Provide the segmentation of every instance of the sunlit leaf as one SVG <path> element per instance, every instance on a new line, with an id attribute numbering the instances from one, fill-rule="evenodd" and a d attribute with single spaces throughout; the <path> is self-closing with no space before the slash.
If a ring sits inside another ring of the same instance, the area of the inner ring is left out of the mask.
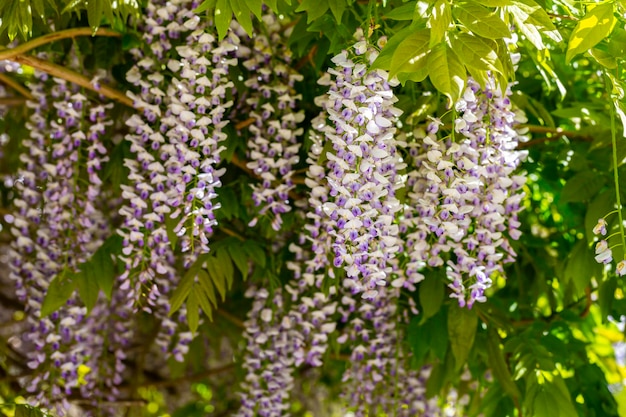
<path id="1" fill-rule="evenodd" d="M 434 47 L 429 55 L 428 60 L 429 77 L 435 88 L 447 96 L 453 102 L 459 98 L 465 87 L 466 75 L 465 67 L 464 67 L 455 53 L 447 44 L 442 42 Z"/>
<path id="2" fill-rule="evenodd" d="M 454 16 L 470 30 L 477 35 L 492 39 L 498 39 L 510 36 L 509 29 L 502 19 L 494 12 L 483 6 L 473 1 L 469 0 L 468 1 L 454 2 L 453 12 Z"/>
<path id="3" fill-rule="evenodd" d="M 405 38 L 398 46 L 395 51 L 391 61 L 390 72 L 390 78 L 399 73 L 406 72 L 424 72 L 424 79 L 428 73 L 427 67 L 429 47 L 430 29 L 423 29 L 415 32 Z"/>
<path id="4" fill-rule="evenodd" d="M 616 21 L 614 14 L 614 6 L 613 2 L 608 1 L 594 6 L 589 5 L 586 15 L 577 24 L 570 37 L 566 54 L 566 62 L 570 62 L 575 56 L 586 51 L 594 46 L 607 37 L 611 32 Z"/>

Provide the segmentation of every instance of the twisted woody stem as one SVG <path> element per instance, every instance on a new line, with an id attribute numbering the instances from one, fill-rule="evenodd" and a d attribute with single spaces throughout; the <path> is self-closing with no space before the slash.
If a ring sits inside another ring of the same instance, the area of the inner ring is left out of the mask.
<path id="1" fill-rule="evenodd" d="M 133 107 L 133 101 L 123 93 L 113 88 L 103 85 L 96 85 L 88 78 L 78 73 L 63 67 L 27 54 L 25 53 L 36 48 L 58 40 L 72 38 L 79 36 L 92 36 L 121 37 L 122 34 L 111 29 L 101 28 L 95 31 L 90 28 L 76 28 L 61 31 L 42 36 L 31 40 L 14 48 L 6 48 L 0 49 L 0 60 L 8 60 L 32 67 L 58 78 L 68 81 L 95 92 L 129 107 Z"/>

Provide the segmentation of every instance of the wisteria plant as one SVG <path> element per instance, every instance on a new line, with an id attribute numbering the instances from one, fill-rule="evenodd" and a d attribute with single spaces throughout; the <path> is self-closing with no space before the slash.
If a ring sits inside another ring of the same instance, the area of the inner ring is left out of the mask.
<path id="1" fill-rule="evenodd" d="M 619 0 L 576 2 L 568 0 L 202 0 L 0 0 L 0 416 L 243 416 L 597 417 L 626 415 L 626 362 L 624 355 L 626 248 L 622 178 L 626 178 L 626 3 Z"/>

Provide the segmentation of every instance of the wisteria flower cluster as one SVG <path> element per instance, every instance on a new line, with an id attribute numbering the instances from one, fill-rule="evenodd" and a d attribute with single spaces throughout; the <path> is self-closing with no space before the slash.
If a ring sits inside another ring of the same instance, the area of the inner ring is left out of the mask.
<path id="1" fill-rule="evenodd" d="M 401 290 L 380 278 L 364 297 L 355 276 L 346 271 L 347 279 L 332 286 L 326 294 L 321 289 L 325 280 L 334 280 L 341 263 L 329 261 L 329 251 L 337 257 L 338 240 L 346 247 L 353 248 L 359 236 L 343 235 L 340 215 L 351 216 L 350 220 L 358 221 L 363 211 L 377 223 L 352 229 L 360 233 L 380 230 L 380 235 L 373 233 L 363 240 L 386 254 L 368 264 L 367 254 L 371 246 L 363 246 L 356 264 L 363 263 L 360 273 L 367 277 L 374 267 L 393 277 L 405 276 L 397 259 L 390 255 L 400 247 L 386 247 L 398 233 L 388 206 L 399 203 L 393 197 L 401 182 L 395 169 L 402 169 L 402 163 L 394 147 L 394 129 L 381 117 L 390 117 L 395 122 L 399 112 L 392 107 L 393 99 L 385 73 L 377 72 L 367 79 L 368 68 L 375 56 L 373 48 L 365 64 L 355 67 L 354 62 L 347 60 L 347 52 L 342 52 L 332 61 L 339 64 L 339 70 L 328 70 L 339 79 L 337 83 L 330 83 L 330 93 L 317 100 L 325 110 L 314 122 L 315 128 L 310 137 L 312 143 L 306 182 L 310 189 L 309 201 L 315 211 L 307 213 L 306 234 L 289 248 L 297 260 L 288 264 L 295 277 L 285 288 L 286 292 L 275 292 L 271 297 L 264 289 L 253 289 L 249 295 L 255 299 L 246 328 L 247 349 L 244 359 L 247 375 L 242 394 L 242 406 L 239 415 L 283 416 L 296 368 L 304 364 L 316 367 L 324 363 L 330 338 L 355 347 L 350 357 L 351 365 L 344 375 L 344 397 L 356 415 L 367 415 L 375 410 L 403 415 L 439 415 L 438 399 L 425 399 L 425 378 L 429 370 L 406 370 L 408 357 L 398 354 L 399 335 L 397 325 L 407 318 L 400 315 L 397 304 Z M 352 194 L 342 195 L 339 188 L 344 175 L 351 177 L 344 187 L 355 185 Z M 337 87 L 359 91 L 364 95 L 357 104 L 350 103 L 351 93 Z M 354 121 L 348 112 L 340 112 L 342 101 L 356 112 Z M 361 201 L 359 196 L 370 189 L 377 195 Z M 351 173 L 360 165 L 370 167 L 356 176 Z M 393 385 L 387 384 L 384 378 L 391 375 L 398 383 Z M 362 56 L 365 52 L 362 42 L 355 47 Z M 349 74 L 357 74 L 360 78 L 352 79 Z M 388 154 L 377 153 L 377 149 L 385 150 Z M 336 213 L 328 212 L 331 204 Z M 338 136 L 349 138 L 344 143 Z M 347 152 L 359 153 L 350 157 Z M 325 125 L 329 119 L 333 126 Z"/>
<path id="2" fill-rule="evenodd" d="M 291 211 L 288 194 L 294 189 L 293 176 L 293 166 L 299 162 L 300 137 L 303 133 L 303 128 L 298 126 L 304 119 L 304 111 L 299 109 L 300 94 L 294 94 L 294 84 L 304 78 L 291 67 L 291 52 L 285 44 L 291 31 L 285 31 L 276 15 L 272 13 L 266 13 L 263 17 L 263 23 L 267 33 L 258 33 L 251 39 L 242 39 L 242 44 L 250 47 L 240 47 L 236 55 L 243 61 L 243 66 L 250 72 L 245 83 L 250 96 L 245 100 L 250 109 L 250 118 L 248 148 L 249 161 L 246 165 L 261 179 L 261 184 L 252 184 L 254 205 L 259 206 L 260 217 L 269 213 L 273 216 L 272 227 L 278 231 L 282 224 L 282 214 Z"/>
<path id="3" fill-rule="evenodd" d="M 328 225 L 329 233 L 332 237 L 333 266 L 344 268 L 353 291 L 369 299 L 375 298 L 379 287 L 387 284 L 389 271 L 388 262 L 400 248 L 399 229 L 393 218 L 402 209 L 395 192 L 403 185 L 398 172 L 405 167 L 396 149 L 395 126 L 401 111 L 392 105 L 396 102 L 392 89 L 396 83 L 388 79 L 388 74 L 381 70 L 369 70 L 369 65 L 376 59 L 377 51 L 361 40 L 350 51 L 344 51 L 332 59 L 336 67 L 329 70 L 318 82 L 329 87 L 328 93 L 317 98 L 316 104 L 324 110 L 313 122 L 313 126 L 324 138 L 323 147 L 312 148 L 312 154 L 318 159 L 309 158 L 312 164 L 307 184 L 312 190 L 311 207 L 314 212 L 310 215 L 315 223 Z"/>
<path id="4" fill-rule="evenodd" d="M 454 105 L 458 116 L 454 121 L 454 135 L 439 139 L 438 134 L 442 122 L 434 118 L 425 129 L 416 129 L 413 140 L 407 143 L 409 154 L 416 168 L 408 173 L 409 193 L 403 223 L 408 232 L 406 243 L 408 256 L 407 275 L 417 281 L 423 279 L 420 270 L 425 267 L 445 267 L 453 297 L 458 299 L 459 305 L 471 307 L 475 302 L 485 301 L 485 291 L 491 286 L 494 274 L 504 275 L 503 264 L 513 261 L 516 255 L 508 239 L 516 240 L 520 237 L 518 214 L 522 209 L 524 175 L 516 175 L 515 171 L 524 157 L 524 152 L 515 150 L 519 141 L 525 139 L 516 125 L 524 121 L 523 114 L 514 111 L 509 98 L 510 88 L 503 94 L 493 80 L 484 88 L 470 78 L 462 98 Z"/>
<path id="5" fill-rule="evenodd" d="M 173 268 L 180 256 L 185 268 L 191 267 L 201 254 L 209 252 L 209 239 L 216 225 L 215 212 L 220 206 L 215 200 L 224 170 L 219 168 L 220 154 L 224 147 L 221 143 L 226 137 L 223 128 L 228 122 L 223 116 L 232 103 L 231 96 L 233 84 L 228 77 L 229 68 L 238 62 L 234 53 L 240 40 L 233 31 L 221 43 L 216 40 L 212 26 L 192 12 L 197 3 L 185 0 L 163 2 L 155 1 L 148 4 L 144 22 L 146 50 L 134 50 L 137 63 L 127 74 L 127 80 L 138 88 L 138 93 L 129 93 L 142 114 L 131 117 L 127 123 L 131 131 L 126 138 L 137 157 L 124 161 L 130 172 L 131 185 L 123 186 L 125 205 L 120 211 L 125 221 L 121 233 L 124 238 L 123 260 L 127 271 L 120 277 L 130 302 L 161 317 L 163 333 L 157 339 L 164 350 L 168 350 L 178 324 L 168 316 L 169 306 L 167 295 L 180 279 Z M 190 332 L 179 333 L 177 344 L 171 351 L 181 361 L 191 339 Z M 179 321 L 185 321 L 185 308 L 178 315 Z"/>
<path id="6" fill-rule="evenodd" d="M 82 263 L 88 260 L 110 232 L 102 210 L 107 197 L 103 192 L 99 173 L 108 156 L 104 141 L 110 121 L 109 116 L 110 104 L 98 104 L 84 95 L 80 88 L 60 79 L 53 79 L 42 73 L 37 73 L 29 86 L 33 99 L 26 104 L 33 110 L 29 122 L 30 138 L 24 140 L 25 152 L 20 156 L 24 165 L 14 182 L 19 196 L 13 201 L 18 210 L 12 220 L 11 230 L 15 239 L 10 255 L 11 277 L 15 282 L 19 299 L 25 303 L 25 313 L 30 327 L 25 342 L 30 347 L 28 366 L 36 372 L 27 388 L 43 406 L 56 406 L 59 416 L 69 408 L 66 397 L 79 390 L 87 398 L 102 399 L 117 389 L 125 366 L 122 362 L 125 347 L 130 343 L 129 312 L 124 304 L 100 298 L 90 315 L 75 295 L 56 311 L 46 317 L 41 313 L 44 297 L 54 279 L 62 285 L 70 285 L 70 275 L 79 272 Z M 109 340 L 108 349 L 104 349 L 103 340 Z"/>

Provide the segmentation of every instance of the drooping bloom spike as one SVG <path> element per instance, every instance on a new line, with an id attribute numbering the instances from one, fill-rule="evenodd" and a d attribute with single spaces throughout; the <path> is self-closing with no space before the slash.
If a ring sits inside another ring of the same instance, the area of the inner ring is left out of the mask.
<path id="1" fill-rule="evenodd" d="M 166 2 L 156 1 L 148 3 L 142 24 L 147 48 L 132 50 L 137 63 L 127 74 L 127 80 L 137 87 L 138 93 L 130 94 L 141 113 L 130 118 L 127 123 L 131 132 L 126 136 L 136 157 L 124 161 L 130 172 L 131 185 L 124 187 L 125 206 L 120 211 L 125 220 L 121 233 L 124 238 L 123 260 L 127 270 L 120 278 L 129 297 L 129 301 L 162 319 L 162 330 L 156 341 L 165 351 L 170 350 L 181 361 L 191 339 L 187 331 L 177 336 L 177 346 L 171 347 L 178 323 L 169 316 L 168 292 L 180 281 L 174 269 L 177 257 L 182 257 L 182 265 L 187 269 L 196 262 L 198 255 L 209 251 L 209 239 L 217 223 L 214 212 L 220 206 L 215 200 L 224 169 L 219 168 L 223 140 L 227 137 L 222 128 L 228 123 L 224 115 L 233 102 L 229 99 L 233 85 L 228 76 L 229 68 L 237 63 L 234 53 L 240 40 L 232 32 L 221 42 L 217 42 L 214 26 L 204 21 L 192 11 L 199 5 L 194 1 L 179 0 Z M 177 320 L 184 321 L 185 311 L 183 307 Z"/>
<path id="2" fill-rule="evenodd" d="M 247 375 L 242 388 L 241 399 L 242 405 L 238 412 L 237 417 L 252 417 L 256 416 L 271 417 L 280 417 L 287 414 L 290 406 L 288 401 L 293 385 L 296 352 L 301 344 L 301 336 L 296 330 L 291 318 L 285 314 L 285 308 L 282 290 L 278 290 L 272 295 L 265 289 L 251 287 L 246 295 L 254 299 L 252 308 L 248 314 L 244 336 L 247 341 L 247 348 L 244 365 Z"/>
<path id="3" fill-rule="evenodd" d="M 519 141 L 525 139 L 516 126 L 525 120 L 523 114 L 512 109 L 509 88 L 504 96 L 495 84 L 488 85 L 484 90 L 471 78 L 462 99 L 456 103 L 457 118 L 454 123 L 455 136 L 438 139 L 440 121 L 432 120 L 426 129 L 417 129 L 414 133 L 415 140 L 407 144 L 416 169 L 409 172 L 409 191 L 404 223 L 408 229 L 407 251 L 410 258 L 407 274 L 416 274 L 423 266 L 438 267 L 446 265 L 446 272 L 453 292 L 451 296 L 458 299 L 460 305 L 471 307 L 475 301 L 485 301 L 484 291 L 491 286 L 493 273 L 504 274 L 503 264 L 514 261 L 515 255 L 509 239 L 517 240 L 520 236 L 518 214 L 522 208 L 521 202 L 525 194 L 522 190 L 526 177 L 514 173 L 525 156 L 523 152 L 515 150 Z"/>
<path id="4" fill-rule="evenodd" d="M 248 128 L 250 135 L 248 142 L 248 166 L 261 180 L 261 184 L 252 184 L 254 204 L 259 207 L 259 216 L 271 214 L 273 228 L 278 231 L 282 224 L 282 214 L 291 211 L 289 203 L 289 192 L 295 187 L 292 180 L 293 166 L 299 162 L 298 152 L 303 129 L 297 126 L 304 120 L 304 111 L 298 109 L 298 102 L 302 99 L 301 95 L 295 93 L 294 85 L 303 78 L 291 65 L 291 51 L 285 46 L 291 30 L 285 30 L 277 16 L 272 13 L 268 13 L 263 16 L 264 32 L 255 33 L 253 37 L 241 41 L 245 44 L 249 44 L 250 48 L 240 48 L 238 53 L 249 73 L 245 84 L 250 95 L 246 102 L 250 109 L 250 118 L 252 122 Z"/>
<path id="5" fill-rule="evenodd" d="M 396 150 L 395 138 L 396 124 L 401 111 L 394 106 L 396 99 L 391 88 L 395 83 L 389 80 L 386 71 L 368 69 L 377 55 L 376 50 L 361 40 L 349 51 L 343 51 L 332 59 L 334 65 L 319 82 L 329 87 L 328 93 L 315 101 L 324 111 L 314 122 L 313 128 L 324 136 L 324 142 L 312 169 L 317 169 L 324 178 L 321 187 L 314 183 L 312 206 L 318 221 L 329 225 L 333 239 L 332 250 L 334 267 L 345 267 L 350 289 L 368 299 L 375 298 L 379 287 L 387 284 L 389 271 L 388 263 L 399 249 L 398 225 L 393 221 L 401 207 L 395 192 L 403 185 L 399 173 L 405 166 Z M 314 206 L 321 195 L 326 199 L 320 207 Z"/>
<path id="6" fill-rule="evenodd" d="M 30 328 L 23 346 L 29 359 L 28 366 L 35 372 L 27 388 L 34 396 L 34 400 L 46 408 L 55 407 L 60 416 L 69 408 L 67 397 L 80 391 L 85 395 L 88 388 L 108 378 L 94 364 L 107 362 L 102 356 L 102 341 L 105 331 L 103 325 L 109 314 L 86 317 L 87 310 L 74 295 L 56 311 L 45 317 L 41 313 L 45 296 L 51 285 L 63 285 L 97 249 L 110 232 L 102 210 L 107 197 L 101 188 L 102 182 L 98 173 L 108 158 L 103 139 L 110 122 L 108 114 L 111 105 L 94 104 L 77 86 L 60 79 L 51 79 L 46 74 L 35 73 L 34 79 L 29 85 L 33 99 L 26 103 L 32 111 L 29 122 L 30 138 L 24 140 L 24 152 L 20 158 L 22 165 L 15 182 L 17 197 L 14 201 L 16 208 L 11 229 L 15 239 L 10 255 L 11 277 L 16 283 L 18 296 L 25 304 L 25 312 Z M 79 377 L 81 369 L 89 364 L 94 366 L 88 374 Z M 109 311 L 104 300 L 99 300 L 96 307 Z M 113 340 L 110 345 L 114 350 L 120 347 Z M 88 389 L 90 398 L 100 394 Z M 109 386 L 113 387 L 121 382 L 110 380 Z"/>
<path id="7" fill-rule="evenodd" d="M 435 417 L 441 415 L 437 397 L 427 398 L 425 392 L 426 382 L 430 369 L 416 370 L 410 369 L 407 356 L 401 352 L 398 326 L 403 319 L 397 307 L 399 288 L 381 288 L 376 300 L 354 300 L 348 292 L 343 295 L 343 304 L 348 305 L 356 305 L 354 315 L 348 322 L 343 340 L 349 340 L 353 347 L 348 366 L 343 377 L 343 396 L 352 411 L 359 417 L 380 413 L 387 415 Z"/>

